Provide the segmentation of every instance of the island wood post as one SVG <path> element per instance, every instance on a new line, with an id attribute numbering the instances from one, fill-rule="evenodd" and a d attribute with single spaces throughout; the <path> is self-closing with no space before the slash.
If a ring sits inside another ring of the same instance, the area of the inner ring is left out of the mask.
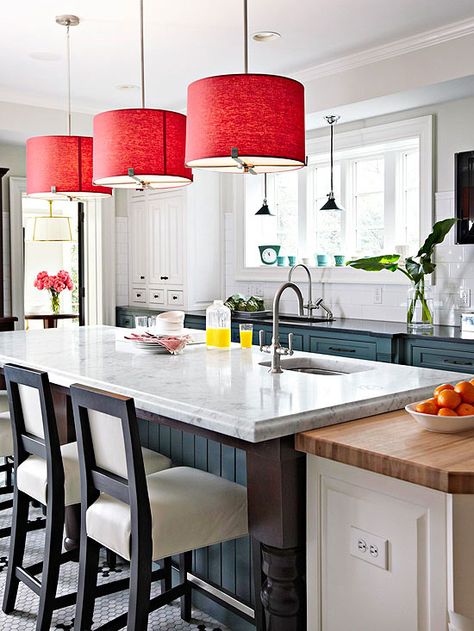
<path id="1" fill-rule="evenodd" d="M 285 437 L 254 445 L 247 452 L 247 465 L 249 529 L 252 540 L 256 610 L 256 625 L 258 631 L 306 631 L 306 586 L 305 575 L 306 551 L 306 456 L 294 450 L 294 437 Z"/>

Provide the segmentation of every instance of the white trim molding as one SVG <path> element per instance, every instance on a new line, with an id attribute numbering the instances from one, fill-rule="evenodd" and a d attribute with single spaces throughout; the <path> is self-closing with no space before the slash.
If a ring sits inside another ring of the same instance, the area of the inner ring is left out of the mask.
<path id="1" fill-rule="evenodd" d="M 324 77 L 336 74 L 395 57 L 447 42 L 474 34 L 474 18 L 460 21 L 404 38 L 348 55 L 298 71 L 291 76 L 304 83 Z"/>

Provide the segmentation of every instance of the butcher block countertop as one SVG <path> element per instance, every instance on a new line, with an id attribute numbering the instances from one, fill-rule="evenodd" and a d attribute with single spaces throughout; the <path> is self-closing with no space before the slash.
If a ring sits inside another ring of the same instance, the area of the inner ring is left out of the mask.
<path id="1" fill-rule="evenodd" d="M 403 409 L 341 424 L 296 434 L 296 448 L 301 451 L 388 476 L 448 493 L 457 493 L 470 494 L 474 493 L 474 430 L 456 434 L 445 434 L 430 432 L 422 429 Z"/>

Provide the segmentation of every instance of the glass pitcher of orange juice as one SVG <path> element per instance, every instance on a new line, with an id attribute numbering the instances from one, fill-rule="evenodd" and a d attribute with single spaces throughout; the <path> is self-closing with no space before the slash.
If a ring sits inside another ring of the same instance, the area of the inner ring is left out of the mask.
<path id="1" fill-rule="evenodd" d="M 231 342 L 231 313 L 229 308 L 225 306 L 222 300 L 214 300 L 213 304 L 208 307 L 206 311 L 206 344 L 208 348 L 230 348 Z"/>

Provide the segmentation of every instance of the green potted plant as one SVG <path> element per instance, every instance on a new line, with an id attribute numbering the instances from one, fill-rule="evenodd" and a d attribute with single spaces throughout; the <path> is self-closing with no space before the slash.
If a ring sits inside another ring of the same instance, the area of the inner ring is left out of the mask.
<path id="1" fill-rule="evenodd" d="M 345 264 L 351 267 L 368 271 L 376 271 L 387 270 L 392 272 L 399 271 L 409 278 L 412 284 L 408 295 L 407 324 L 410 329 L 428 329 L 433 327 L 433 301 L 429 293 L 431 288 L 426 285 L 425 277 L 432 274 L 436 267 L 432 259 L 436 245 L 441 244 L 457 220 L 456 218 L 442 220 L 435 223 L 431 232 L 415 256 L 408 257 L 401 261 L 399 254 L 388 254 L 351 260 Z"/>

